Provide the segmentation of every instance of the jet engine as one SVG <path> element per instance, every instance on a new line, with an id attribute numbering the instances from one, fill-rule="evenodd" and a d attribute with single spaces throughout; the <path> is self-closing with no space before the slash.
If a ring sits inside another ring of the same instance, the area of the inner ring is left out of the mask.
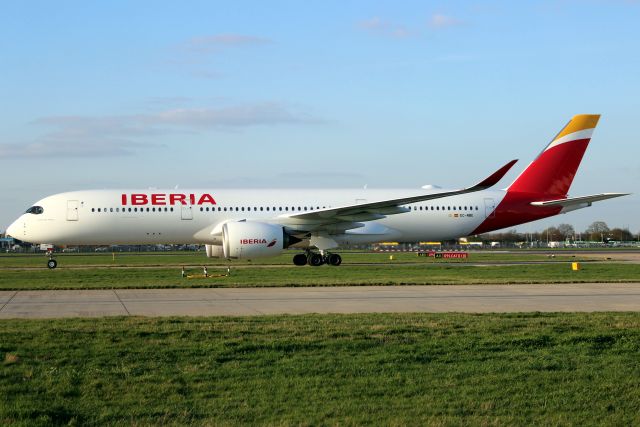
<path id="1" fill-rule="evenodd" d="M 258 222 L 228 222 L 223 225 L 222 230 L 222 246 L 208 245 L 206 247 L 208 257 L 219 257 L 239 259 L 250 259 L 276 256 L 282 253 L 284 249 L 292 245 L 301 241 L 301 240 L 286 233 L 283 226 Z"/>
<path id="2" fill-rule="evenodd" d="M 223 249 L 224 248 L 220 245 L 211 245 L 207 244 L 206 246 L 205 244 L 206 253 L 207 257 L 212 258 L 220 258 L 224 256 Z"/>

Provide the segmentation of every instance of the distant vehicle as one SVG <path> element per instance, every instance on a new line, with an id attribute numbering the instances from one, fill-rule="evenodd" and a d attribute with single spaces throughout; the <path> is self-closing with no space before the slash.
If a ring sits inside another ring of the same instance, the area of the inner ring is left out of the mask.
<path id="1" fill-rule="evenodd" d="M 460 190 L 446 190 L 430 187 L 419 190 L 337 190 L 333 189 L 281 190 L 268 189 L 236 190 L 190 190 L 170 191 L 148 190 L 104 190 L 71 192 L 52 195 L 37 202 L 7 229 L 8 234 L 23 241 L 70 245 L 150 244 L 205 244 L 207 257 L 252 259 L 280 255 L 287 247 L 301 250 L 292 258 L 295 265 L 339 265 L 343 258 L 331 251 L 341 245 L 359 245 L 383 242 L 449 241 L 464 236 L 480 234 L 591 206 L 593 202 L 626 195 L 621 193 L 607 193 L 569 198 L 568 191 L 599 119 L 600 115 L 577 115 L 560 131 L 533 162 L 504 190 L 488 190 L 503 177 L 516 161 L 511 161 L 477 184 Z"/>
<path id="2" fill-rule="evenodd" d="M 93 250 L 96 252 L 107 252 L 108 250 L 108 248 L 106 247 L 98 247 Z"/>

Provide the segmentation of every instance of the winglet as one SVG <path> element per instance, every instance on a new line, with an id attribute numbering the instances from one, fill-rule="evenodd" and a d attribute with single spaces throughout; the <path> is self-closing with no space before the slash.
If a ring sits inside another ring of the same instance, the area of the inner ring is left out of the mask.
<path id="1" fill-rule="evenodd" d="M 511 168 L 518 160 L 516 159 L 509 162 L 495 172 L 491 175 L 479 183 L 470 188 L 474 190 L 479 190 L 489 188 L 498 183 Z"/>

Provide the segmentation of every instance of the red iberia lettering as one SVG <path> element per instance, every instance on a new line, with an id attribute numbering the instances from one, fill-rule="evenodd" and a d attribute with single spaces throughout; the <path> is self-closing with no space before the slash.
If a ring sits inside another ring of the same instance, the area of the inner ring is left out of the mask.
<path id="1" fill-rule="evenodd" d="M 164 194 L 152 194 L 151 197 L 151 204 L 154 205 L 166 205 L 166 195 Z"/>
<path id="2" fill-rule="evenodd" d="M 246 245 L 259 244 L 263 244 L 267 243 L 266 239 L 240 239 L 240 244 Z"/>
<path id="3" fill-rule="evenodd" d="M 197 204 L 200 205 L 208 203 L 209 204 L 216 204 L 216 202 L 213 197 L 209 194 L 205 194 L 207 193 L 204 194 L 203 193 L 199 199 Z"/>
<path id="4" fill-rule="evenodd" d="M 148 198 L 146 194 L 131 194 L 131 204 L 134 205 L 143 205 L 148 204 Z"/>
<path id="5" fill-rule="evenodd" d="M 207 193 L 199 194 L 189 193 L 191 194 L 173 193 L 168 194 L 160 193 L 149 194 L 133 193 L 131 194 L 121 194 L 121 202 L 122 206 L 130 205 L 145 205 L 149 204 L 154 205 L 171 205 L 171 206 L 179 204 L 184 205 L 200 205 L 209 204 L 213 205 L 217 204 L 212 195 Z"/>
<path id="6" fill-rule="evenodd" d="M 186 195 L 184 194 L 170 194 L 169 197 L 169 201 L 171 205 L 175 205 L 178 201 L 179 202 L 184 205 L 186 205 Z"/>

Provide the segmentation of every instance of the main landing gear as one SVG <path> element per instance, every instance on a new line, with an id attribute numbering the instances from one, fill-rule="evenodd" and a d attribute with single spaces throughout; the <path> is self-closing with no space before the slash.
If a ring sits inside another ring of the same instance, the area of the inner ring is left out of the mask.
<path id="1" fill-rule="evenodd" d="M 293 263 L 297 266 L 301 266 L 308 265 L 317 267 L 326 264 L 334 266 L 337 266 L 341 264 L 342 260 L 341 256 L 337 254 L 333 253 L 322 253 L 307 251 L 306 253 L 296 254 L 293 258 Z"/>

